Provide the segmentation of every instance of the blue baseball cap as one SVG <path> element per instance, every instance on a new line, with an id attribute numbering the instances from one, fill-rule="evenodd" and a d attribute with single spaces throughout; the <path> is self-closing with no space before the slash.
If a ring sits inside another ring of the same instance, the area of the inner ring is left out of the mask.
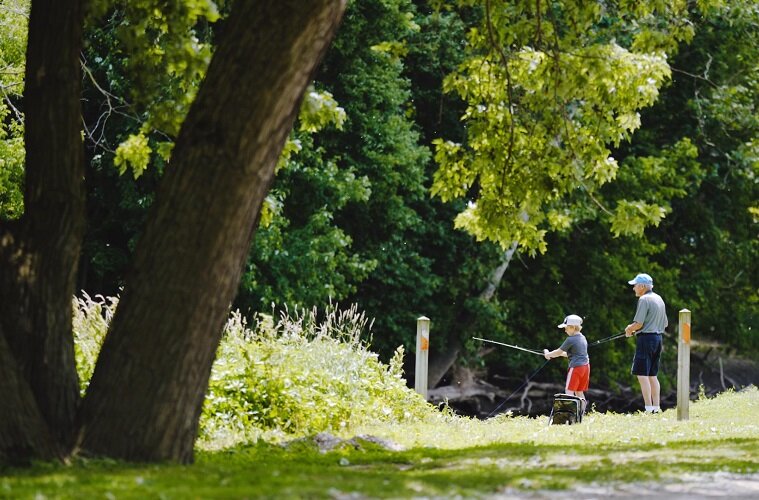
<path id="1" fill-rule="evenodd" d="M 641 273 L 636 275 L 634 279 L 627 282 L 631 285 L 640 284 L 649 285 L 653 285 L 653 279 L 649 274 Z"/>

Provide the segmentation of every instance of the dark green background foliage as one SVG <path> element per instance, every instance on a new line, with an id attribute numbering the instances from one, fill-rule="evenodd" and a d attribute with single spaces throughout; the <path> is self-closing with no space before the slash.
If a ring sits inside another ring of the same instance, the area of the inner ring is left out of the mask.
<path id="1" fill-rule="evenodd" d="M 443 80 L 478 52 L 468 44 L 472 27 L 481 26 L 486 12 L 481 6 L 433 8 L 438 2 L 402 0 L 351 1 L 337 36 L 315 78 L 314 90 L 331 94 L 346 114 L 342 127 L 327 125 L 316 132 L 296 127 L 290 138 L 299 146 L 278 172 L 270 197 L 272 219 L 257 230 L 235 305 L 250 317 L 273 309 L 356 303 L 374 322 L 372 347 L 387 361 L 399 344 L 414 352 L 416 320 L 422 314 L 432 319 L 433 354 L 448 346 L 461 346 L 457 363 L 503 375 L 516 385 L 543 360 L 532 355 L 500 350 L 483 357 L 472 335 L 536 348 L 557 348 L 565 335 L 555 326 L 569 312 L 583 316 L 589 341 L 619 333 L 632 319 L 636 299 L 626 282 L 637 272 L 649 272 L 669 307 L 670 341 L 675 338 L 678 309 L 692 309 L 694 338 L 717 340 L 755 353 L 759 346 L 757 315 L 759 296 L 757 216 L 758 183 L 759 15 L 749 1 L 730 2 L 729 8 L 690 13 L 695 37 L 667 55 L 673 73 L 653 107 L 641 109 L 641 127 L 626 141 L 610 146 L 619 167 L 616 178 L 589 193 L 576 185 L 563 199 L 572 224 L 545 233 L 545 253 L 517 251 L 491 299 L 480 297 L 501 258 L 502 247 L 454 228 L 454 219 L 479 192 L 481 185 L 470 186 L 466 197 L 444 201 L 429 194 L 439 165 L 433 157 L 433 140 L 442 139 L 465 144 L 475 136 L 474 126 L 461 118 L 468 106 L 455 92 L 443 92 Z M 196 5 L 168 26 L 146 24 L 144 40 L 132 31 L 142 13 L 116 2 L 102 18 L 93 18 L 86 32 L 84 113 L 87 152 L 88 222 L 78 286 L 90 294 L 116 295 L 123 282 L 131 254 L 169 156 L 171 145 L 202 77 L 216 37 L 224 31 L 225 2 L 216 14 Z M 18 132 L 5 112 L 1 152 L 7 152 L 0 180 L 0 207 L 3 219 L 19 216 Z M 633 343 L 622 340 L 592 349 L 593 385 L 634 384 L 628 372 Z M 635 234 L 619 234 L 608 215 L 620 209 L 638 210 L 624 201 L 636 200 L 663 207 L 664 220 Z M 615 32 L 620 43 L 631 44 L 634 29 L 606 18 L 597 27 L 599 40 Z M 562 380 L 564 364 L 554 363 L 540 376 L 546 380 Z M 514 45 L 531 28 L 514 26 Z M 509 26 L 500 26 L 500 35 L 507 38 Z M 144 47 L 162 47 L 163 56 Z M 191 34 L 198 44 L 185 45 Z M 133 166 L 147 161 L 144 171 Z"/>
<path id="2" fill-rule="evenodd" d="M 466 200 L 444 203 L 428 194 L 436 164 L 431 158 L 430 141 L 441 138 L 465 141 L 468 134 L 460 118 L 465 106 L 455 95 L 442 92 L 442 80 L 466 59 L 466 32 L 483 19 L 477 8 L 438 11 L 423 2 L 381 0 L 351 3 L 339 33 L 316 77 L 315 88 L 330 92 L 347 114 L 341 131 L 331 126 L 313 134 L 296 130 L 293 136 L 302 147 L 279 173 L 272 193 L 282 205 L 270 225 L 258 229 L 236 305 L 250 315 L 276 307 L 322 305 L 329 301 L 356 303 L 374 319 L 373 346 L 386 358 L 401 344 L 413 350 L 416 318 L 424 314 L 432 319 L 433 337 L 440 344 L 465 341 L 474 335 L 541 348 L 559 345 L 563 335 L 554 327 L 567 312 L 583 315 L 590 340 L 617 333 L 630 321 L 636 301 L 625 281 L 639 271 L 650 272 L 668 304 L 672 335 L 679 308 L 693 310 L 695 338 L 710 337 L 738 346 L 756 348 L 757 268 L 756 224 L 746 208 L 757 200 L 756 146 L 749 146 L 757 134 L 756 14 L 739 3 L 721 14 L 695 15 L 695 37 L 672 57 L 673 77 L 654 107 L 642 111 L 642 128 L 612 153 L 621 166 L 616 179 L 596 194 L 598 202 L 609 207 L 632 193 L 669 211 L 664 221 L 641 236 L 612 236 L 609 225 L 599 220 L 598 209 L 581 211 L 573 228 L 548 235 L 546 253 L 533 257 L 516 253 L 492 301 L 478 299 L 501 254 L 497 247 L 454 229 L 452 221 Z M 113 155 L 93 148 L 90 228 L 82 287 L 111 293 L 115 290 L 164 163 L 157 156 L 139 179 L 115 175 L 109 164 Z M 131 83 L 117 45 L 116 13 L 103 26 L 91 28 L 87 60 L 98 80 L 109 81 L 113 94 L 127 96 Z M 631 346 L 620 342 L 594 350 L 594 381 L 603 384 L 626 383 Z M 150 118 L 136 99 L 126 116 L 112 115 L 103 131 L 111 149 Z M 509 351 L 486 357 L 485 363 L 516 378 L 533 367 L 536 360 Z M 86 105 L 90 123 L 101 112 L 103 101 L 92 90 Z M 461 362 L 479 364 L 475 345 L 469 342 Z M 213 39 L 207 25 L 200 22 L 196 30 L 206 42 Z M 559 377 L 558 365 L 546 377 Z"/>

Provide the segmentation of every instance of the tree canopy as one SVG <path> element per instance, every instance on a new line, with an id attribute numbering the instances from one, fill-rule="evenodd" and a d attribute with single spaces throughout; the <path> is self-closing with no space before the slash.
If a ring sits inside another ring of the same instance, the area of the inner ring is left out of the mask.
<path id="1" fill-rule="evenodd" d="M 529 370 L 530 359 L 503 353 L 489 356 L 470 337 L 481 336 L 543 348 L 555 344 L 555 322 L 570 312 L 581 314 L 596 337 L 606 337 L 626 324 L 635 306 L 625 281 L 641 270 L 652 274 L 673 315 L 681 307 L 692 309 L 699 334 L 745 348 L 756 348 L 758 183 L 757 123 L 759 20 L 752 2 L 628 0 L 619 2 L 462 0 L 455 2 L 398 0 L 274 2 L 192 0 L 67 2 L 14 0 L 0 4 L 0 304 L 0 396 L 8 403 L 0 413 L 0 459 L 63 457 L 74 449 L 127 459 L 189 461 L 214 354 L 231 307 L 251 317 L 280 308 L 354 304 L 374 321 L 372 346 L 388 359 L 398 345 L 413 346 L 415 318 L 432 317 L 434 381 L 452 376 L 450 368 Z M 71 296 L 78 290 L 121 297 L 87 393 L 80 399 L 71 338 Z M 615 345 L 593 355 L 603 370 L 598 382 L 612 386 L 627 381 L 627 346 Z"/>

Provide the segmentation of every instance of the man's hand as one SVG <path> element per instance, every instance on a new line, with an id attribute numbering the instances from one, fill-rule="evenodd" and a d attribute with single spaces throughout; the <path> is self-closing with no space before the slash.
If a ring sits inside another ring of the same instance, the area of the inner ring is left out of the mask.
<path id="1" fill-rule="evenodd" d="M 544 354 L 545 359 L 549 360 L 552 358 L 550 358 L 548 349 L 544 349 L 543 352 L 543 356 Z"/>

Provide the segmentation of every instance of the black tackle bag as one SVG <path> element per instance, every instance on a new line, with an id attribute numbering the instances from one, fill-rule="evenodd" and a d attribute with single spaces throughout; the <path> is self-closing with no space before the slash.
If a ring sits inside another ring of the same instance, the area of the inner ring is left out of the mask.
<path id="1" fill-rule="evenodd" d="M 554 395 L 554 400 L 549 419 L 549 425 L 562 424 L 567 424 L 569 425 L 582 422 L 583 407 L 583 403 L 581 399 L 575 396 L 561 393 Z"/>

